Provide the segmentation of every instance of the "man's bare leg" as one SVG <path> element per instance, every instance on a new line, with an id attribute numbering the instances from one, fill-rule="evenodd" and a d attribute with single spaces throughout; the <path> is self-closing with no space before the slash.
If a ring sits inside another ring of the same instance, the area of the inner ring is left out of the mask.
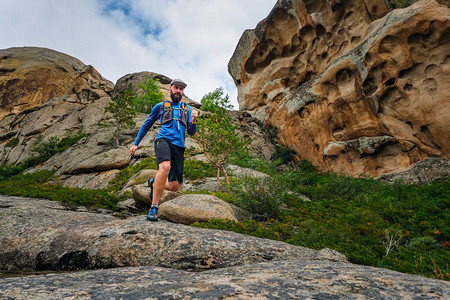
<path id="1" fill-rule="evenodd" d="M 169 191 L 176 192 L 180 189 L 181 185 L 181 182 L 177 181 L 167 181 L 166 184 L 165 189 Z"/>
<path id="2" fill-rule="evenodd" d="M 159 166 L 158 171 L 155 177 L 155 179 L 153 183 L 153 194 L 152 205 L 158 205 L 161 198 L 162 194 L 168 183 L 167 180 L 171 165 L 170 161 L 164 161 L 159 164 Z"/>

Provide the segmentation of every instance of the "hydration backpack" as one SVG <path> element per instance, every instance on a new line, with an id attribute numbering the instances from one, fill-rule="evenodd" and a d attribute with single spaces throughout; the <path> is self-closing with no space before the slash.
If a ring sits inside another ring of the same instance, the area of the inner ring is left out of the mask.
<path id="1" fill-rule="evenodd" d="M 187 127 L 188 117 L 188 107 L 185 103 L 181 102 L 181 106 L 182 107 L 178 108 L 173 107 L 172 102 L 168 101 L 164 101 L 162 106 L 161 123 L 162 124 L 166 124 L 174 120 L 181 122 L 181 124 L 185 127 Z M 180 111 L 179 118 L 174 118 L 174 114 L 173 112 L 174 110 L 178 110 Z"/>

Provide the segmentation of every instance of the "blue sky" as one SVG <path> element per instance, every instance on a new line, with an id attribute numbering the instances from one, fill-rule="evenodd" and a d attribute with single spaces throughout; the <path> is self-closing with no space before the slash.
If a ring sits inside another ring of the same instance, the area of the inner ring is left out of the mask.
<path id="1" fill-rule="evenodd" d="M 78 58 L 84 63 L 92 65 L 106 78 L 115 83 L 118 79 L 126 74 L 143 71 L 156 72 L 172 78 L 183 78 L 188 84 L 185 95 L 199 102 L 202 96 L 218 87 L 223 87 L 237 110 L 237 91 L 233 81 L 227 70 L 227 64 L 244 30 L 255 28 L 258 22 L 266 17 L 275 4 L 276 0 L 103 0 L 0 0 L 0 26 L 2 30 L 0 41 L 0 49 L 14 47 L 33 46 L 50 48 Z"/>

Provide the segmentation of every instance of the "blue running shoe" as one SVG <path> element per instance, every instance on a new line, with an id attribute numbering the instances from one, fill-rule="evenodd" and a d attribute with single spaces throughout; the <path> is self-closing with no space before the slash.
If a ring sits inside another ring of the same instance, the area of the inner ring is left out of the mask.
<path id="1" fill-rule="evenodd" d="M 149 211 L 148 215 L 147 216 L 147 220 L 152 221 L 158 221 L 158 206 L 152 206 Z"/>
<path id="2" fill-rule="evenodd" d="M 149 179 L 148 181 L 148 185 L 150 188 L 150 201 L 154 200 L 153 199 L 153 184 L 155 179 L 153 178 L 154 179 Z"/>

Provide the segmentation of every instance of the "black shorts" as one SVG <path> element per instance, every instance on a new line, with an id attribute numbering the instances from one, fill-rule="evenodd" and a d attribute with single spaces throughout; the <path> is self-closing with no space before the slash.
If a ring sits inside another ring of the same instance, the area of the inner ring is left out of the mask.
<path id="1" fill-rule="evenodd" d="M 158 167 L 161 162 L 166 161 L 171 161 L 171 166 L 170 171 L 168 177 L 168 181 L 178 181 L 182 184 L 183 180 L 184 154 L 185 148 L 174 145 L 165 139 L 161 138 L 155 140 L 155 151 Z"/>

